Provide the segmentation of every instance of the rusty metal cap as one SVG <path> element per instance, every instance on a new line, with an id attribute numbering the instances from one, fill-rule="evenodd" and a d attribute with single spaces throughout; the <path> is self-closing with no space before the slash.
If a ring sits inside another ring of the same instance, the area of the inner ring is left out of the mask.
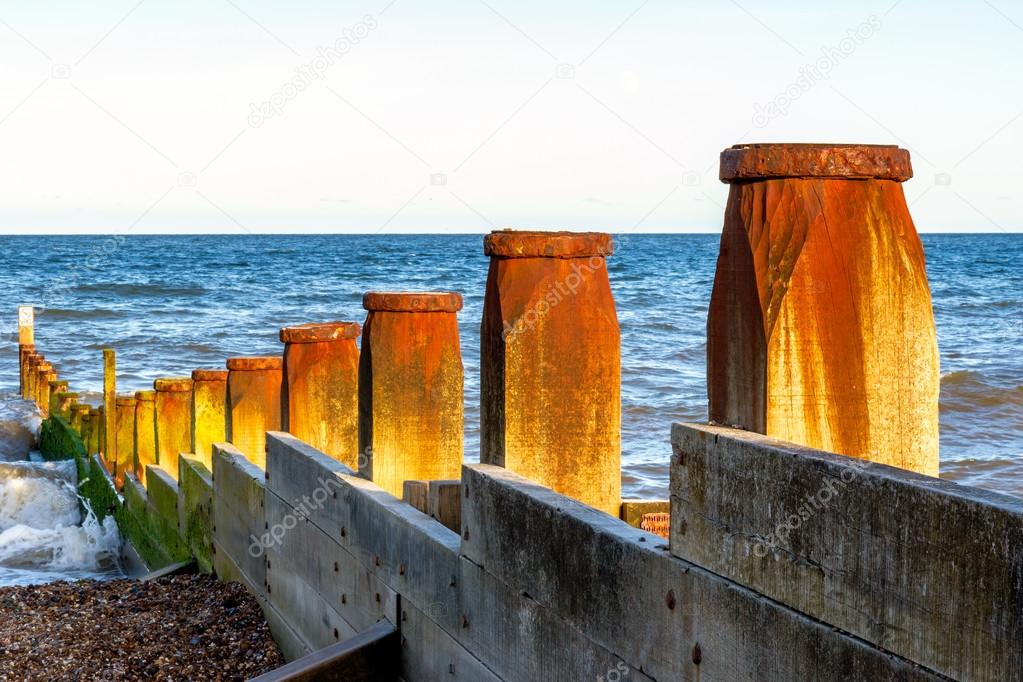
<path id="1" fill-rule="evenodd" d="M 913 176 L 909 152 L 894 145 L 820 144 L 786 143 L 759 143 L 736 145 L 721 152 L 719 178 L 726 183 L 773 178 L 885 179 L 903 182 Z"/>
<path id="2" fill-rule="evenodd" d="M 43 362 L 36 365 L 37 372 L 42 373 L 49 372 L 53 371 L 53 366 L 47 362 Z"/>
<path id="3" fill-rule="evenodd" d="M 462 307 L 462 296 L 455 292 L 368 292 L 364 294 L 363 303 L 364 309 L 371 311 L 409 312 L 458 312 Z"/>
<path id="4" fill-rule="evenodd" d="M 269 370 L 280 370 L 284 364 L 281 356 L 244 356 L 240 357 L 229 358 L 226 362 L 226 366 L 228 370 L 237 371 Z"/>
<path id="5" fill-rule="evenodd" d="M 579 258 L 597 256 L 607 257 L 613 253 L 613 237 L 609 234 L 596 232 L 534 231 L 499 230 L 484 236 L 484 255 L 491 256 L 513 258 Z"/>
<path id="6" fill-rule="evenodd" d="M 27 352 L 34 352 L 36 347 L 34 343 L 19 343 L 19 350 Z"/>
<path id="7" fill-rule="evenodd" d="M 188 377 L 164 377 L 155 379 L 153 385 L 156 392 L 184 392 L 192 390 L 192 380 Z"/>
<path id="8" fill-rule="evenodd" d="M 55 379 L 53 380 L 49 380 L 48 383 L 51 389 L 58 387 L 69 387 L 69 380 L 59 380 Z"/>
<path id="9" fill-rule="evenodd" d="M 323 342 L 357 338 L 362 331 L 358 323 L 337 321 L 324 323 L 309 323 L 280 329 L 280 342 L 285 343 L 308 343 Z"/>
<path id="10" fill-rule="evenodd" d="M 140 390 L 135 392 L 135 397 L 137 401 L 151 402 L 155 400 L 155 391 L 151 390 Z"/>
<path id="11" fill-rule="evenodd" d="M 134 394 L 118 394 L 115 398 L 115 404 L 119 406 L 134 406 L 136 402 L 136 398 Z"/>
<path id="12" fill-rule="evenodd" d="M 226 382 L 229 374 L 228 370 L 224 369 L 212 369 L 204 368 L 202 369 L 197 369 L 192 371 L 192 377 L 193 381 L 212 382 Z"/>

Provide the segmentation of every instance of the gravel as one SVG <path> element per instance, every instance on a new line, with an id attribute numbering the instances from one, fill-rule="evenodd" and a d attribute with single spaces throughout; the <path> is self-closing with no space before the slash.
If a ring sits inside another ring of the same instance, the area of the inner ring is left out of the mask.
<path id="1" fill-rule="evenodd" d="M 59 582 L 33 586 L 0 588 L 0 680 L 243 680 L 284 665 L 256 600 L 238 583 L 224 583 L 205 575 L 182 575 L 146 582 L 132 580 Z"/>

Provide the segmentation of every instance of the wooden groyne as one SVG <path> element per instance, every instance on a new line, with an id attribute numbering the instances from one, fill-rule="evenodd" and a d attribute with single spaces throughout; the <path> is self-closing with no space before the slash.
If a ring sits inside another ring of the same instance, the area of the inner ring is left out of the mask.
<path id="1" fill-rule="evenodd" d="M 796 156 L 815 165 L 786 172 L 769 148 L 728 169 L 741 191 L 724 237 L 709 334 L 719 334 L 711 353 L 712 410 L 743 406 L 733 390 L 750 394 L 748 430 L 705 424 L 674 424 L 665 454 L 670 500 L 620 500 L 619 330 L 605 264 L 613 240 L 604 234 L 500 232 L 486 238 L 491 263 L 482 322 L 481 464 L 462 463 L 462 366 L 455 319 L 462 301 L 455 292 L 368 292 L 360 351 L 355 322 L 313 323 L 281 330 L 282 354 L 226 359 L 225 367 L 155 380 L 153 391 L 117 396 L 114 352 L 104 352 L 104 407 L 76 410 L 77 397 L 33 345 L 30 312 L 20 312 L 22 392 L 48 415 L 43 451 L 76 455 L 101 513 L 110 513 L 151 568 L 195 558 L 201 570 L 241 582 L 257 597 L 291 666 L 266 679 L 334 674 L 343 679 L 464 680 L 1023 680 L 1023 501 L 930 477 L 930 463 L 894 468 L 885 445 L 840 455 L 815 448 L 814 438 L 839 438 L 857 418 L 879 444 L 878 420 L 892 411 L 885 384 L 834 383 L 833 377 L 883 377 L 892 358 L 873 352 L 846 353 L 850 320 L 825 305 L 837 295 L 861 323 L 861 340 L 883 326 L 882 299 L 846 277 L 838 260 L 797 287 L 801 258 L 825 258 L 812 250 L 793 257 L 787 225 L 801 221 L 806 245 L 826 236 L 834 207 L 795 199 L 781 213 L 742 212 L 766 198 L 844 191 L 841 182 L 873 182 L 854 191 L 901 197 L 900 178 L 878 167 L 877 155 L 818 146 Z M 898 387 L 909 418 L 926 433 L 936 400 L 929 375 Z M 791 319 L 818 306 L 815 333 L 835 344 L 802 344 Z M 880 240 L 889 224 L 884 205 L 874 204 L 854 227 Z M 812 421 L 800 444 L 778 439 L 772 430 L 797 413 Z M 719 330 L 740 327 L 761 345 L 732 351 Z M 897 243 L 877 258 L 912 246 L 912 223 L 899 223 Z M 925 436 L 919 449 L 906 441 L 902 452 L 931 452 Z M 897 255 L 914 283 L 916 261 Z M 916 339 L 930 349 L 931 327 Z M 781 315 L 763 327 L 765 309 Z"/>

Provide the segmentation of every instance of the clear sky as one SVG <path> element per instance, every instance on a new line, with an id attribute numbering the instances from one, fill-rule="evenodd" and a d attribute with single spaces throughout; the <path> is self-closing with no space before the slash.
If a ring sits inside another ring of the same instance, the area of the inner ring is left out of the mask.
<path id="1" fill-rule="evenodd" d="M 233 0 L 107 0 L 91 3 L 0 0 L 0 231 L 7 233 L 88 232 L 479 232 L 497 227 L 661 231 L 718 231 L 727 190 L 716 178 L 719 150 L 742 141 L 823 141 L 898 144 L 911 150 L 916 176 L 904 185 L 919 231 L 1023 231 L 1023 77 L 1023 4 L 1006 0 L 816 2 L 743 0 L 737 2 L 466 0 L 344 2 Z"/>

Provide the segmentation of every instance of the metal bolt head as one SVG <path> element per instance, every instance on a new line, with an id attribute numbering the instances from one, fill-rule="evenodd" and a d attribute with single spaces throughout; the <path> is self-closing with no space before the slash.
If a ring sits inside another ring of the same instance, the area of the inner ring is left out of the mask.
<path id="1" fill-rule="evenodd" d="M 674 610 L 676 603 L 676 598 L 673 589 L 669 589 L 666 595 L 666 604 L 669 610 Z"/>

